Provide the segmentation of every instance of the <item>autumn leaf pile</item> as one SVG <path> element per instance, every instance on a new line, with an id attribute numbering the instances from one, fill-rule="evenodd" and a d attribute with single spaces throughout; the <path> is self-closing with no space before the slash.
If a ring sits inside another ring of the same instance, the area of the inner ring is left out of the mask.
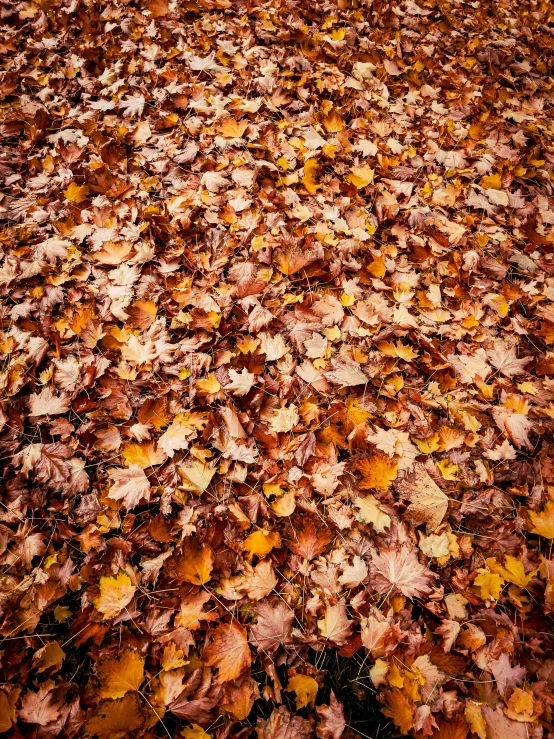
<path id="1" fill-rule="evenodd" d="M 554 736 L 554 556 L 554 48 L 552 3 L 531 1 L 343 0 L 328 2 L 213 0 L 2 0 L 0 28 L 0 220 L 0 389 L 0 731 L 10 738 L 127 737 L 355 739 L 355 715 L 327 691 L 319 656 L 336 650 L 358 668 L 351 691 L 374 693 L 397 733 L 437 739 L 536 739 Z"/>

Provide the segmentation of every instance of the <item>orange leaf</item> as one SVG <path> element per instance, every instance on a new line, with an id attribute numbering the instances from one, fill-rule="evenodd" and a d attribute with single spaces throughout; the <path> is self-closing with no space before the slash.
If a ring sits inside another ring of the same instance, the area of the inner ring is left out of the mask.
<path id="1" fill-rule="evenodd" d="M 215 630 L 213 643 L 204 650 L 205 664 L 218 668 L 218 682 L 222 683 L 237 679 L 240 675 L 251 663 L 251 653 L 248 645 L 246 630 L 234 619 L 230 624 L 222 624 Z"/>
<path id="2" fill-rule="evenodd" d="M 95 710 L 94 716 L 85 723 L 85 734 L 90 737 L 95 736 L 101 739 L 112 739 L 112 737 L 123 737 L 141 726 L 144 719 L 137 696 L 133 694 L 128 694 L 121 700 L 107 701 L 101 704 L 99 708 Z"/>
<path id="3" fill-rule="evenodd" d="M 144 660 L 135 650 L 127 650 L 122 655 L 120 659 L 112 659 L 102 662 L 98 670 L 98 674 L 101 685 L 99 692 L 100 697 L 113 699 L 122 698 L 128 691 L 138 691 L 144 679 Z"/>
<path id="4" fill-rule="evenodd" d="M 242 549 L 247 551 L 250 559 L 255 555 L 261 558 L 265 557 L 273 548 L 281 547 L 281 538 L 279 533 L 274 531 L 258 530 L 249 535 L 242 545 Z"/>
<path id="5" fill-rule="evenodd" d="M 323 119 L 323 125 L 325 129 L 328 133 L 336 133 L 342 131 L 345 127 L 344 121 L 340 115 L 336 111 L 332 111 L 327 117 Z"/>
<path id="6" fill-rule="evenodd" d="M 363 479 L 360 485 L 360 489 L 374 489 L 386 491 L 390 488 L 392 481 L 396 479 L 398 472 L 398 467 L 397 463 L 382 452 L 378 452 L 370 459 L 365 459 L 358 462 L 356 466 L 363 475 Z"/>
<path id="7" fill-rule="evenodd" d="M 416 707 L 400 690 L 387 691 L 387 707 L 383 709 L 383 713 L 391 719 L 400 730 L 402 734 L 407 734 L 413 726 L 413 719 Z"/>
<path id="8" fill-rule="evenodd" d="M 177 571 L 181 580 L 196 585 L 202 585 L 210 580 L 213 563 L 213 553 L 209 547 L 200 547 L 197 543 L 187 538 L 184 546 L 183 557 L 178 566 Z"/>
<path id="9" fill-rule="evenodd" d="M 150 425 L 157 429 L 161 429 L 167 425 L 171 419 L 171 415 L 167 412 L 167 402 L 165 398 L 156 398 L 154 399 L 149 399 L 142 403 L 138 411 L 138 419 L 140 423 Z"/>
<path id="10" fill-rule="evenodd" d="M 242 137 L 248 126 L 248 121 L 237 121 L 231 118 L 229 118 L 222 122 L 219 128 L 219 131 L 224 138 L 233 139 Z"/>

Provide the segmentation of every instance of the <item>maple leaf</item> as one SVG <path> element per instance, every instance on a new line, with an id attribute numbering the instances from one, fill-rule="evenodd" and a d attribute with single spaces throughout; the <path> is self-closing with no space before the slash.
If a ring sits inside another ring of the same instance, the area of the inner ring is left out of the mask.
<path id="1" fill-rule="evenodd" d="M 372 495 L 356 498 L 353 505 L 359 509 L 358 519 L 366 523 L 371 523 L 379 533 L 384 533 L 386 529 L 390 527 L 391 523 L 391 517 L 382 510 L 379 506 L 379 501 Z"/>
<path id="2" fill-rule="evenodd" d="M 361 490 L 372 489 L 387 491 L 390 488 L 392 481 L 396 479 L 398 472 L 398 464 L 384 453 L 378 452 L 369 459 L 363 459 L 356 463 L 356 467 L 362 473 L 363 478 L 359 486 Z"/>
<path id="3" fill-rule="evenodd" d="M 242 545 L 242 550 L 247 551 L 250 559 L 254 556 L 262 558 L 270 552 L 274 548 L 280 547 L 281 543 L 281 538 L 279 533 L 274 531 L 258 530 L 249 535 Z"/>
<path id="4" fill-rule="evenodd" d="M 346 728 L 346 720 L 344 714 L 344 708 L 342 703 L 336 699 L 335 693 L 331 689 L 330 696 L 330 702 L 328 706 L 324 704 L 317 707 L 316 711 L 320 719 L 317 728 L 316 732 L 318 739 L 340 739 L 343 735 Z"/>
<path id="5" fill-rule="evenodd" d="M 248 394 L 255 382 L 255 375 L 251 373 L 245 368 L 243 368 L 240 373 L 232 369 L 229 369 L 229 375 L 231 382 L 224 386 L 225 390 L 233 393 L 233 395 L 240 397 Z"/>
<path id="6" fill-rule="evenodd" d="M 45 726 L 53 722 L 58 718 L 62 701 L 54 696 L 53 692 L 54 684 L 50 681 L 48 681 L 40 686 L 36 693 L 31 691 L 27 692 L 23 697 L 21 707 L 19 710 L 19 718 L 25 722 L 37 724 L 40 726 Z"/>
<path id="7" fill-rule="evenodd" d="M 295 692 L 296 708 L 298 710 L 309 705 L 314 706 L 319 686 L 317 682 L 314 678 L 307 675 L 298 674 L 290 678 L 287 686 L 284 692 Z"/>
<path id="8" fill-rule="evenodd" d="M 505 715 L 500 704 L 494 711 L 490 706 L 486 705 L 481 709 L 486 725 L 486 739 L 506 739 L 507 736 L 510 739 L 528 739 L 529 734 L 526 725 L 512 720 Z"/>
<path id="9" fill-rule="evenodd" d="M 148 479 L 140 466 L 136 464 L 131 464 L 128 469 L 114 468 L 110 471 L 111 476 L 114 481 L 108 492 L 108 497 L 113 500 L 121 500 L 124 507 L 129 510 L 134 508 L 142 502 L 148 502 L 150 498 L 150 485 Z"/>
<path id="10" fill-rule="evenodd" d="M 327 604 L 324 619 L 318 620 L 317 624 L 321 635 L 326 639 L 340 645 L 344 644 L 351 631 L 353 622 L 347 618 L 345 604 L 339 603 L 332 606 Z"/>
<path id="11" fill-rule="evenodd" d="M 277 580 L 271 560 L 262 560 L 253 568 L 248 564 L 245 570 L 245 577 L 243 589 L 251 600 L 258 601 L 268 596 L 277 585 Z"/>
<path id="12" fill-rule="evenodd" d="M 487 567 L 493 572 L 497 573 L 505 580 L 514 584 L 524 589 L 538 572 L 537 568 L 526 575 L 523 562 L 507 554 L 505 557 L 505 561 L 503 566 L 498 563 L 495 558 L 490 558 L 486 560 Z"/>
<path id="13" fill-rule="evenodd" d="M 220 624 L 214 632 L 213 642 L 204 650 L 204 657 L 206 665 L 216 667 L 218 671 L 217 681 L 221 683 L 237 679 L 241 674 L 251 664 L 251 654 L 248 644 L 246 630 L 234 619 L 229 624 Z"/>
<path id="14" fill-rule="evenodd" d="M 530 532 L 550 539 L 554 539 L 554 501 L 547 501 L 542 512 L 537 512 L 530 509 L 527 512 L 533 527 Z"/>
<path id="15" fill-rule="evenodd" d="M 119 659 L 109 659 L 101 662 L 98 668 L 98 676 L 100 683 L 99 694 L 101 698 L 107 698 L 114 699 L 121 698 L 130 691 L 138 691 L 144 679 L 144 660 L 135 650 L 125 650 Z"/>
<path id="16" fill-rule="evenodd" d="M 480 568 L 476 570 L 478 574 L 474 581 L 475 585 L 481 588 L 481 598 L 484 600 L 499 600 L 501 595 L 502 588 L 505 582 L 499 573 L 492 573 L 488 568 Z"/>
<path id="17" fill-rule="evenodd" d="M 236 683 L 227 685 L 225 691 L 225 702 L 221 704 L 221 709 L 233 715 L 237 720 L 242 721 L 249 716 L 253 708 L 255 699 L 259 697 L 259 691 L 257 685 L 253 679 L 247 677 Z"/>
<path id="18" fill-rule="evenodd" d="M 181 603 L 180 611 L 175 618 L 175 627 L 181 626 L 181 628 L 194 630 L 200 628 L 200 622 L 204 620 L 211 619 L 211 614 L 204 612 L 204 605 L 212 598 L 209 592 L 201 592 L 187 596 Z"/>
<path id="19" fill-rule="evenodd" d="M 116 577 L 110 576 L 100 578 L 99 589 L 100 587 L 100 595 L 93 602 L 94 606 L 102 615 L 104 619 L 111 619 L 118 615 L 130 602 L 134 596 L 136 589 L 136 585 L 132 584 L 131 579 L 127 573 L 122 570 L 120 570 Z"/>
<path id="20" fill-rule="evenodd" d="M 144 719 L 138 699 L 135 694 L 129 693 L 120 700 L 105 701 L 94 711 L 94 715 L 86 722 L 84 729 L 86 736 L 95 737 L 102 739 L 114 739 L 114 737 L 123 737 L 142 726 Z"/>
<path id="21" fill-rule="evenodd" d="M 71 182 L 67 189 L 63 191 L 65 197 L 68 201 L 77 203 L 78 204 L 84 201 L 88 196 L 89 189 L 86 185 L 80 186 L 73 182 Z"/>
<path id="22" fill-rule="evenodd" d="M 211 739 L 211 735 L 206 732 L 202 727 L 195 723 L 188 727 L 186 727 L 181 731 L 181 735 L 186 739 Z"/>
<path id="23" fill-rule="evenodd" d="M 363 384 L 367 384 L 368 379 L 364 373 L 355 365 L 337 364 L 334 370 L 325 373 L 325 376 L 334 384 L 340 385 L 340 387 L 352 387 Z"/>
<path id="24" fill-rule="evenodd" d="M 197 460 L 193 460 L 190 465 L 179 467 L 179 472 L 184 479 L 183 486 L 186 489 L 197 492 L 202 492 L 206 490 L 217 470 Z"/>
<path id="25" fill-rule="evenodd" d="M 29 400 L 30 416 L 59 415 L 65 413 L 69 410 L 70 400 L 68 395 L 64 393 L 58 396 L 54 392 L 52 386 L 47 386 L 38 394 L 32 394 Z"/>
<path id="26" fill-rule="evenodd" d="M 348 181 L 352 183 L 356 188 L 360 189 L 364 188 L 373 182 L 375 171 L 366 165 L 362 167 L 354 167 L 351 169 L 351 173 L 348 177 Z"/>
<path id="27" fill-rule="evenodd" d="M 297 407 L 293 404 L 288 407 L 284 407 L 273 411 L 273 416 L 270 420 L 269 425 L 269 430 L 279 433 L 286 433 L 292 430 L 299 422 L 299 416 Z"/>
<path id="28" fill-rule="evenodd" d="M 257 615 L 257 623 L 250 628 L 250 640 L 257 647 L 259 651 L 268 652 L 274 651 L 279 647 L 287 643 L 290 633 L 291 625 L 294 619 L 294 611 L 285 603 L 281 601 L 264 600 L 257 604 L 254 610 Z"/>
<path id="29" fill-rule="evenodd" d="M 469 725 L 472 732 L 476 734 L 481 739 L 487 739 L 487 727 L 482 712 L 482 705 L 474 701 L 468 700 L 464 710 L 464 718 Z"/>
<path id="30" fill-rule="evenodd" d="M 426 524 L 427 532 L 433 532 L 439 527 L 448 509 L 448 498 L 436 484 L 421 464 L 416 464 L 412 473 L 397 483 L 396 488 L 403 497 L 411 501 L 403 516 L 411 523 L 417 525 Z"/>
<path id="31" fill-rule="evenodd" d="M 508 688 L 513 687 L 521 682 L 526 673 L 525 667 L 521 666 L 512 667 L 508 656 L 506 652 L 502 652 L 499 658 L 495 660 L 489 660 L 488 665 L 497 683 L 498 689 L 501 695 L 504 696 Z"/>
<path id="32" fill-rule="evenodd" d="M 141 443 L 132 443 L 124 447 L 121 453 L 125 460 L 130 466 L 137 465 L 143 469 L 162 464 L 166 459 L 165 453 L 159 449 L 155 449 L 153 442 L 145 442 Z"/>
<path id="33" fill-rule="evenodd" d="M 525 365 L 531 361 L 532 357 L 517 358 L 516 347 L 513 345 L 498 341 L 491 350 L 487 351 L 487 355 L 493 367 L 497 369 L 504 375 L 511 378 L 518 375 L 525 374 Z"/>
<path id="34" fill-rule="evenodd" d="M 395 689 L 390 691 L 386 691 L 387 704 L 383 711 L 394 723 L 400 730 L 402 734 L 408 734 L 413 725 L 414 716 L 416 706 L 399 690 Z"/>
<path id="35" fill-rule="evenodd" d="M 429 591 L 429 585 L 432 575 L 418 560 L 415 551 L 409 547 L 403 546 L 397 549 L 383 549 L 378 553 L 372 552 L 372 563 L 376 574 L 372 580 L 372 584 L 378 592 L 384 594 L 396 589 L 409 598 L 419 597 Z"/>

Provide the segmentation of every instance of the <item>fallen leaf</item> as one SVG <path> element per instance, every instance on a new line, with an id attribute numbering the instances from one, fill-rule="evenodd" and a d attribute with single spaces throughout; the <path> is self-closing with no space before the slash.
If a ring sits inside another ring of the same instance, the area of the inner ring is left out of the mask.
<path id="1" fill-rule="evenodd" d="M 248 644 L 246 630 L 234 619 L 229 624 L 220 624 L 214 632 L 213 642 L 204 650 L 204 657 L 206 665 L 216 667 L 218 671 L 217 682 L 222 683 L 237 679 L 250 664 L 252 659 Z"/>

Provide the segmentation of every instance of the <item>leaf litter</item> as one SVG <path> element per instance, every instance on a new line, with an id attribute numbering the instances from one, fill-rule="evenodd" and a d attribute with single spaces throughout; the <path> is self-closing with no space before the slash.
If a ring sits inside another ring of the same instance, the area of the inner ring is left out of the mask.
<path id="1" fill-rule="evenodd" d="M 554 242 L 553 11 L 550 3 L 337 0 L 323 3 L 161 0 L 25 0 L 1 3 L 0 131 L 1 448 L 3 477 L 0 517 L 0 731 L 11 737 L 155 737 L 174 733 L 189 738 L 357 737 L 347 694 L 362 703 L 371 690 L 398 733 L 435 739 L 551 737 L 554 676 L 552 613 L 554 606 Z M 349 666 L 334 682 L 329 692 L 330 653 Z"/>

